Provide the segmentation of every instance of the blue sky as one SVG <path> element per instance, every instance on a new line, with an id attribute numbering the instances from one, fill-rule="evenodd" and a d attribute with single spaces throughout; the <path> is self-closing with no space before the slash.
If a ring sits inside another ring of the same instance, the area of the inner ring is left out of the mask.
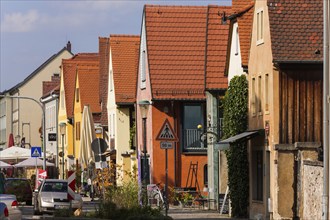
<path id="1" fill-rule="evenodd" d="M 37 68 L 50 57 L 62 49 L 70 39 L 73 53 L 90 52 L 98 52 L 98 37 L 105 37 L 111 34 L 140 34 L 142 14 L 144 4 L 171 5 L 230 5 L 232 0 L 197 0 L 193 1 L 189 0 L 179 0 L 175 1 L 169 0 L 148 1 L 136 0 L 96 0 L 92 1 L 66 0 L 38 0 L 34 1 L 28 0 L 21 1 L 17 0 L 0 0 L 1 19 L 0 58 L 0 91 L 9 89 L 20 82 Z"/>

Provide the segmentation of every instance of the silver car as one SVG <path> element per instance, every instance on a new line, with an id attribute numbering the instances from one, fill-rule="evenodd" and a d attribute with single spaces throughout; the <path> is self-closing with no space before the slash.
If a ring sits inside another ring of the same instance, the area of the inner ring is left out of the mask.
<path id="1" fill-rule="evenodd" d="M 57 209 L 70 209 L 70 202 L 68 199 L 68 184 L 67 180 L 51 179 L 45 179 L 41 184 L 37 192 L 35 192 L 34 213 L 37 214 L 41 214 L 45 212 L 52 212 Z M 75 198 L 71 202 L 71 207 L 73 211 L 77 209 L 82 209 L 83 202 L 82 198 L 79 194 L 75 194 Z"/>

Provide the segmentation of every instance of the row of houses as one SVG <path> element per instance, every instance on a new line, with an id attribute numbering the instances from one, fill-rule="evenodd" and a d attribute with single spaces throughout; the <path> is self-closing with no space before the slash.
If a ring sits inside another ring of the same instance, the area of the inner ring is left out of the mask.
<path id="1" fill-rule="evenodd" d="M 124 35 L 113 35 L 99 38 L 99 51 L 95 53 L 85 53 L 71 54 L 71 43 L 48 60 L 22 82 L 1 94 L 32 97 L 43 102 L 46 116 L 45 135 L 47 158 L 56 160 L 58 166 L 65 164 L 67 170 L 79 161 L 82 107 L 90 105 L 97 135 L 107 140 L 109 160 L 119 165 L 123 171 L 131 171 L 136 164 L 140 179 L 153 183 L 165 183 L 165 152 L 160 146 L 162 141 L 159 137 L 165 123 L 175 138 L 171 149 L 167 150 L 169 186 L 184 188 L 208 189 L 209 198 L 218 201 L 218 195 L 226 192 L 227 184 L 226 159 L 224 152 L 220 150 L 222 143 L 233 143 L 248 140 L 249 182 L 249 218 L 284 219 L 290 218 L 321 219 L 321 208 L 323 169 L 319 155 L 322 148 L 322 98 L 323 32 L 322 1 L 290 1 L 278 0 L 256 1 L 232 0 L 232 6 L 169 6 L 145 5 L 143 12 L 140 36 Z M 248 130 L 265 132 L 245 132 L 219 143 L 205 143 L 200 140 L 202 132 L 211 131 L 221 138 L 221 126 L 222 120 L 221 101 L 232 78 L 243 74 L 247 76 L 249 88 Z M 40 145 L 39 132 L 41 110 L 31 104 L 30 100 L 1 98 L 1 146 L 6 148 L 6 138 L 10 133 L 25 138 L 25 144 Z M 126 178 L 125 173 L 118 171 L 121 180 Z M 61 127 L 66 129 L 61 137 L 59 132 Z M 53 133 L 58 138 L 50 139 Z"/>

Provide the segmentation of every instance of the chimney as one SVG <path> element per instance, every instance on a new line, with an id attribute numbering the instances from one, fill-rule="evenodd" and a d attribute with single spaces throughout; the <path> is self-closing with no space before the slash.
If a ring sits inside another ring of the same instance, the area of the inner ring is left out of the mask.
<path id="1" fill-rule="evenodd" d="M 71 44 L 69 40 L 66 47 L 69 52 L 71 52 Z"/>

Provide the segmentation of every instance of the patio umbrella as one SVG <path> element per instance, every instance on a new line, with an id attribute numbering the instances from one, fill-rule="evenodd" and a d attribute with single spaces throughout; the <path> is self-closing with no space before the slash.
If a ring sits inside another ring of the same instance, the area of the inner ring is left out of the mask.
<path id="1" fill-rule="evenodd" d="M 19 159 L 23 159 L 30 158 L 31 156 L 31 150 L 29 149 L 13 146 L 12 147 L 4 149 L 5 150 L 0 151 L 0 159 L 3 160 L 11 160 L 15 159 L 15 160 Z"/>
<path id="2" fill-rule="evenodd" d="M 36 162 L 37 162 L 37 166 L 43 166 L 43 160 L 42 160 L 38 158 L 31 157 L 14 165 L 14 167 L 34 167 L 36 166 Z M 50 166 L 54 166 L 54 164 L 46 161 L 46 165 L 47 167 Z"/>
<path id="3" fill-rule="evenodd" d="M 88 168 L 88 166 L 91 162 L 95 162 L 94 155 L 91 146 L 92 141 L 94 140 L 96 136 L 95 131 L 94 124 L 91 111 L 89 105 L 85 105 L 83 111 L 81 125 L 81 129 L 80 150 L 80 161 L 83 169 Z"/>
<path id="4" fill-rule="evenodd" d="M 1 161 L 0 162 L 0 168 L 10 168 L 13 166 L 5 162 Z"/>
<path id="5" fill-rule="evenodd" d="M 14 138 L 12 133 L 10 133 L 8 143 L 8 147 L 10 147 L 14 146 Z"/>

